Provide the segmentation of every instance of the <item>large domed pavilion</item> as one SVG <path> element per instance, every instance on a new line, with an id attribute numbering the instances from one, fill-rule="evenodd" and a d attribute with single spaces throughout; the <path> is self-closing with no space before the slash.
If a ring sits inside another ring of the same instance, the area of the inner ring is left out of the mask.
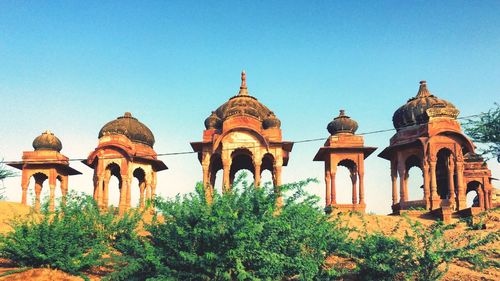
<path id="1" fill-rule="evenodd" d="M 168 168 L 162 161 L 157 158 L 157 155 L 153 148 L 155 141 L 154 136 L 150 129 L 131 114 L 127 112 L 122 116 L 109 122 L 103 126 L 98 135 L 99 141 L 97 148 L 93 151 L 83 163 L 94 169 L 94 198 L 98 202 L 99 206 L 104 207 L 108 206 L 109 198 L 109 183 L 111 176 L 115 176 L 119 182 L 120 197 L 119 202 L 119 208 L 120 212 L 130 208 L 132 187 L 131 184 L 133 178 L 136 177 L 139 183 L 138 189 L 140 196 L 139 202 L 141 207 L 145 205 L 145 200 L 152 199 L 156 192 L 157 172 Z"/>
<path id="2" fill-rule="evenodd" d="M 393 203 L 392 208 L 394 213 L 399 213 L 406 210 L 422 208 L 440 216 L 444 219 L 450 218 L 452 213 L 468 214 L 491 208 L 492 189 L 491 182 L 491 173 L 483 159 L 474 153 L 475 147 L 471 140 L 465 136 L 457 119 L 459 111 L 452 103 L 437 97 L 429 92 L 426 81 L 421 81 L 417 95 L 410 99 L 395 112 L 392 119 L 394 126 L 397 131 L 390 141 L 390 145 L 381 152 L 378 156 L 391 161 L 392 199 Z M 422 190 L 423 194 L 421 199 L 415 200 L 409 200 L 408 184 L 409 170 L 413 167 L 417 167 L 422 170 L 423 180 Z M 468 192 L 476 192 L 479 200 L 471 206 L 466 206 L 466 196 Z M 399 175 L 399 200 L 397 179 Z"/>
<path id="3" fill-rule="evenodd" d="M 207 198 L 211 198 L 216 178 L 217 171 L 223 169 L 223 190 L 230 190 L 236 172 L 242 169 L 247 169 L 253 173 L 255 186 L 259 186 L 262 171 L 269 170 L 272 174 L 274 186 L 279 187 L 281 183 L 281 174 L 282 166 L 288 165 L 289 153 L 292 149 L 293 143 L 282 140 L 281 122 L 270 109 L 248 93 L 246 82 L 246 74 L 242 71 L 241 78 L 241 84 L 239 93 L 217 108 L 205 121 L 205 128 L 202 142 L 191 142 L 192 149 L 198 153 L 198 157 L 203 169 L 203 180 Z"/>

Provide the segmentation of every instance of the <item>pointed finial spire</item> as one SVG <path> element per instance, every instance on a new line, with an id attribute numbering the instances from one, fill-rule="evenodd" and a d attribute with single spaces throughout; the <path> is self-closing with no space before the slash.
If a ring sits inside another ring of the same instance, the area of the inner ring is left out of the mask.
<path id="1" fill-rule="evenodd" d="M 241 73 L 241 83 L 240 90 L 238 95 L 248 95 L 247 87 L 246 82 L 246 73 L 244 69 Z"/>
<path id="2" fill-rule="evenodd" d="M 339 118 L 341 116 L 345 116 L 345 110 L 344 109 L 340 109 L 339 112 Z"/>
<path id="3" fill-rule="evenodd" d="M 421 98 L 430 96 L 431 94 L 427 88 L 427 84 L 425 80 L 421 80 L 420 83 L 419 89 L 416 97 Z"/>

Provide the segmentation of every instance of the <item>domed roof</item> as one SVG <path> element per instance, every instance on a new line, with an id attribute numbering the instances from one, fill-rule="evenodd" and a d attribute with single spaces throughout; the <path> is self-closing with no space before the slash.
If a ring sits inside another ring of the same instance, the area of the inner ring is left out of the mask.
<path id="1" fill-rule="evenodd" d="M 328 124 L 327 129 L 331 135 L 342 133 L 354 134 L 358 128 L 358 126 L 357 122 L 346 115 L 344 110 L 340 110 L 339 116 L 335 118 Z"/>
<path id="2" fill-rule="evenodd" d="M 99 133 L 98 138 L 108 135 L 117 135 L 115 134 L 123 135 L 127 137 L 133 142 L 145 144 L 153 148 L 155 141 L 154 136 L 150 129 L 145 125 L 132 116 L 131 112 L 127 112 L 123 115 L 114 120 L 109 122 L 103 126 Z"/>
<path id="3" fill-rule="evenodd" d="M 430 117 L 447 117 L 456 119 L 460 111 L 451 103 L 445 100 L 440 99 L 432 94 L 428 91 L 426 81 L 420 81 L 420 86 L 416 96 L 408 100 L 406 104 L 397 109 L 393 116 L 393 125 L 398 130 L 404 127 L 427 123 Z"/>
<path id="4" fill-rule="evenodd" d="M 216 115 L 215 111 L 212 111 L 212 114 L 208 117 L 206 118 L 204 123 L 207 130 L 208 129 L 217 129 L 222 127 L 222 122 L 220 118 Z"/>
<path id="5" fill-rule="evenodd" d="M 40 150 L 48 150 L 60 152 L 62 149 L 62 144 L 60 140 L 51 132 L 47 130 L 44 132 L 39 136 L 35 138 L 32 144 L 33 147 L 35 151 Z"/>
<path id="6" fill-rule="evenodd" d="M 227 101 L 216 109 L 215 114 L 222 122 L 218 125 L 217 129 L 221 129 L 223 121 L 230 117 L 237 115 L 249 116 L 257 119 L 263 121 L 272 113 L 266 106 L 261 103 L 254 97 L 249 95 L 246 84 L 246 75 L 244 71 L 241 74 L 241 80 L 242 80 L 239 92 L 236 96 L 234 96 Z M 205 120 L 207 122 L 211 116 Z M 216 120 L 212 118 L 211 120 Z"/>
<path id="7" fill-rule="evenodd" d="M 281 124 L 281 121 L 276 117 L 272 111 L 271 111 L 265 119 L 264 119 L 262 124 L 264 129 L 273 128 L 280 128 Z"/>

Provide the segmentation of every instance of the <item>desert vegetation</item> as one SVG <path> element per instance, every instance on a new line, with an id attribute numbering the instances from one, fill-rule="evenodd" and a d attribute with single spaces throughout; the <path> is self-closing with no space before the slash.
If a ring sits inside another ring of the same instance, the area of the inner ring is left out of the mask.
<path id="1" fill-rule="evenodd" d="M 46 268 L 57 269 L 87 279 L 95 275 L 104 280 L 441 280 L 451 263 L 460 262 L 476 268 L 498 267 L 498 244 L 498 233 L 494 231 L 479 235 L 472 225 L 451 240 L 445 236 L 447 232 L 456 230 L 456 224 L 444 225 L 439 222 L 427 225 L 404 218 L 392 229 L 372 231 L 368 229 L 376 222 L 366 220 L 364 215 L 354 213 L 326 215 L 319 206 L 317 197 L 308 194 L 304 189 L 311 179 L 282 186 L 284 204 L 278 208 L 276 204 L 277 196 L 270 184 L 257 189 L 242 176 L 237 179 L 231 192 L 215 194 L 212 203 L 208 204 L 200 183 L 192 194 L 168 199 L 158 198 L 145 210 L 133 210 L 122 216 L 116 216 L 113 208 L 102 212 L 90 197 L 72 193 L 66 200 L 66 204 L 51 212 L 43 207 L 41 214 L 32 214 L 12 222 L 12 230 L 0 238 L 0 257 L 20 267 L 16 272 L 32 268 Z M 356 219 L 362 223 L 353 226 L 350 222 Z M 144 216 L 153 217 L 145 221 Z"/>

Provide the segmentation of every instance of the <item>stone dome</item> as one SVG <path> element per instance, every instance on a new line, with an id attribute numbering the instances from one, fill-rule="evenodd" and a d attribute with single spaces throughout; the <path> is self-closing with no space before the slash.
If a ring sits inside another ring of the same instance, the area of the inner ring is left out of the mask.
<path id="1" fill-rule="evenodd" d="M 420 81 L 420 86 L 417 95 L 407 101 L 407 103 L 396 110 L 392 118 L 394 127 L 398 130 L 405 127 L 415 125 L 424 124 L 428 122 L 430 117 L 446 117 L 456 119 L 460 111 L 451 103 L 445 100 L 440 99 L 432 94 L 428 91 L 426 81 Z"/>
<path id="2" fill-rule="evenodd" d="M 263 121 L 268 117 L 271 112 L 266 106 L 261 103 L 254 97 L 249 95 L 246 84 L 246 75 L 244 70 L 241 75 L 241 80 L 242 80 L 239 92 L 237 95 L 232 97 L 226 102 L 217 108 L 215 112 L 216 115 L 222 122 L 228 118 L 235 116 L 249 116 L 257 119 Z"/>
<path id="3" fill-rule="evenodd" d="M 35 138 L 32 144 L 33 147 L 35 151 L 40 150 L 48 150 L 60 152 L 62 149 L 62 144 L 60 140 L 53 133 L 48 130 L 44 132 L 39 136 Z"/>
<path id="4" fill-rule="evenodd" d="M 99 133 L 98 138 L 108 135 L 123 135 L 129 138 L 133 142 L 145 144 L 153 148 L 155 141 L 154 136 L 150 129 L 145 125 L 132 116 L 131 112 L 127 112 L 123 115 L 114 120 L 109 122 L 103 126 Z"/>
<path id="5" fill-rule="evenodd" d="M 341 133 L 354 134 L 358 128 L 358 124 L 357 122 L 346 115 L 344 110 L 340 110 L 339 116 L 334 118 L 334 120 L 333 120 L 328 124 L 327 129 L 331 135 L 333 135 Z"/>

